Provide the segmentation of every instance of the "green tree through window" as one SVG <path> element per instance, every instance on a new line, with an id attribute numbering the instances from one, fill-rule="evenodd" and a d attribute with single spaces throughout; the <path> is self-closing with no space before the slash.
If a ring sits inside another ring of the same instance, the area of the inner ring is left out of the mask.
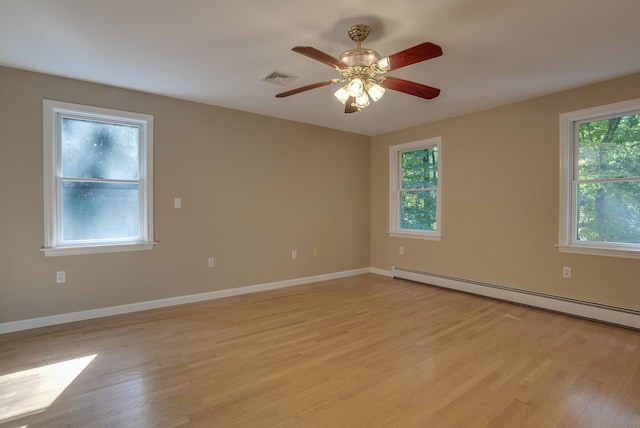
<path id="1" fill-rule="evenodd" d="M 560 114 L 560 215 L 558 248 L 560 252 L 640 259 L 640 98 Z"/>
<path id="2" fill-rule="evenodd" d="M 576 225 L 577 239 L 581 241 L 592 241 L 640 244 L 640 114 L 633 114 L 598 120 L 578 122 L 577 160 L 575 172 L 577 221 Z"/>
<path id="3" fill-rule="evenodd" d="M 390 236 L 395 236 L 437 240 L 441 238 L 440 202 L 441 198 L 441 167 L 440 148 L 441 138 L 437 138 L 390 146 Z"/>
<path id="4" fill-rule="evenodd" d="M 436 209 L 436 193 L 438 181 L 437 154 L 437 147 L 433 147 L 418 150 L 403 152 L 401 158 L 402 188 L 400 192 L 401 228 L 419 230 L 435 230 L 437 226 Z"/>

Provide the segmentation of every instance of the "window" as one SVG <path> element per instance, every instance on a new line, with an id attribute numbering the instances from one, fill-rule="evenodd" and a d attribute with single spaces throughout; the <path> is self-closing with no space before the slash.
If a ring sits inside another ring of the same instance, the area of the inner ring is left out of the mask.
<path id="1" fill-rule="evenodd" d="M 49 256 L 153 249 L 152 176 L 152 146 L 153 116 L 45 100 L 43 104 L 44 134 L 43 142 L 44 160 L 45 254 Z"/>
<path id="2" fill-rule="evenodd" d="M 441 236 L 440 206 L 441 196 L 440 137 L 426 140 L 394 146 L 390 146 L 390 236 L 439 240 Z"/>
<path id="3" fill-rule="evenodd" d="M 561 149 L 560 228 L 559 251 L 619 257 L 640 258 L 640 99 L 630 101 L 560 115 L 561 134 L 560 139 Z"/>

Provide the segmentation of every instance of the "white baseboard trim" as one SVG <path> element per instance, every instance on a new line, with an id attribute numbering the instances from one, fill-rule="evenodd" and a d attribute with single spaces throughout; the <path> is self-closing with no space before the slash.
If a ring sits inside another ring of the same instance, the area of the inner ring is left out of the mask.
<path id="1" fill-rule="evenodd" d="M 302 278 L 228 289 L 204 293 L 169 298 L 122 305 L 49 316 L 4 323 L 0 323 L 0 334 L 56 325 L 61 324 L 141 311 L 222 298 L 306 284 L 348 277 L 372 272 L 371 267 L 353 270 Z"/>
<path id="2" fill-rule="evenodd" d="M 392 275 L 392 271 L 389 270 L 385 270 L 377 268 L 371 267 L 370 269 L 370 273 L 371 273 L 387 277 L 393 277 Z"/>
<path id="3" fill-rule="evenodd" d="M 575 316 L 622 326 L 640 329 L 640 311 L 556 296 L 522 290 L 474 281 L 451 277 L 394 266 L 391 271 L 391 277 L 406 279 L 418 282 L 493 298 Z"/>

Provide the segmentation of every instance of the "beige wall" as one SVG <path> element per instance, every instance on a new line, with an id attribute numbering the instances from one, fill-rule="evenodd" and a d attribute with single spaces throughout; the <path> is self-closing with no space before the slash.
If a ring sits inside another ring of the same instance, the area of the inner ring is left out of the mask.
<path id="1" fill-rule="evenodd" d="M 450 276 L 640 310 L 640 260 L 559 253 L 554 246 L 558 242 L 559 204 L 559 114 L 640 97 L 640 73 L 630 76 L 502 107 L 411 128 L 372 138 L 372 215 L 371 262 L 373 267 L 383 269 L 399 266 Z M 388 237 L 388 146 L 438 136 L 442 137 L 442 224 L 443 238 L 440 242 L 412 239 Z M 562 266 L 572 266 L 572 279 L 562 279 Z M 398 246 L 404 246 L 404 255 L 399 255 Z"/>
<path id="2" fill-rule="evenodd" d="M 640 97 L 640 74 L 371 138 L 282 120 L 158 96 L 0 67 L 0 323 L 344 271 L 371 266 L 387 271 L 392 265 L 640 310 L 640 260 L 563 254 L 554 247 L 558 238 L 558 117 L 559 113 Z M 43 244 L 42 144 L 42 98 L 152 114 L 155 118 L 155 230 L 158 246 L 152 251 L 45 258 L 40 249 Z M 442 136 L 443 208 L 443 239 L 439 242 L 388 237 L 388 146 L 437 136 Z M 55 285 L 55 271 L 67 271 L 67 284 Z M 562 279 L 562 266 L 572 266 L 573 279 Z M 183 209 L 173 209 L 173 197 L 182 197 Z M 217 267 L 208 269 L 206 261 L 214 255 Z M 291 261 L 290 250 L 297 249 L 300 258 Z M 398 246 L 403 246 L 406 254 L 399 256 Z M 314 258 L 313 248 L 321 250 Z"/>
<path id="3" fill-rule="evenodd" d="M 285 280 L 368 267 L 370 252 L 370 138 L 363 136 L 158 96 L 0 67 L 0 323 Z M 155 118 L 154 168 L 155 237 L 159 244 L 151 251 L 46 258 L 40 250 L 43 244 L 42 98 L 152 114 Z M 66 270 L 67 284 L 55 284 L 55 271 Z M 183 209 L 173 209 L 173 197 L 181 197 Z M 215 256 L 216 268 L 208 269 L 206 259 Z M 290 250 L 298 249 L 299 259 L 291 260 Z M 319 248 L 319 256 L 313 257 L 313 248 Z"/>

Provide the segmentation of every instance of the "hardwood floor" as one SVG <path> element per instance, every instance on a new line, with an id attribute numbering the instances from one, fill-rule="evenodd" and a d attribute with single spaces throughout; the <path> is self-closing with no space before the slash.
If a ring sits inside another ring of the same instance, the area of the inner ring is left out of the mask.
<path id="1" fill-rule="evenodd" d="M 7 427 L 522 427 L 640 427 L 640 332 L 409 282 L 368 274 L 350 278 L 15 333 L 0 335 L 0 426 Z"/>

